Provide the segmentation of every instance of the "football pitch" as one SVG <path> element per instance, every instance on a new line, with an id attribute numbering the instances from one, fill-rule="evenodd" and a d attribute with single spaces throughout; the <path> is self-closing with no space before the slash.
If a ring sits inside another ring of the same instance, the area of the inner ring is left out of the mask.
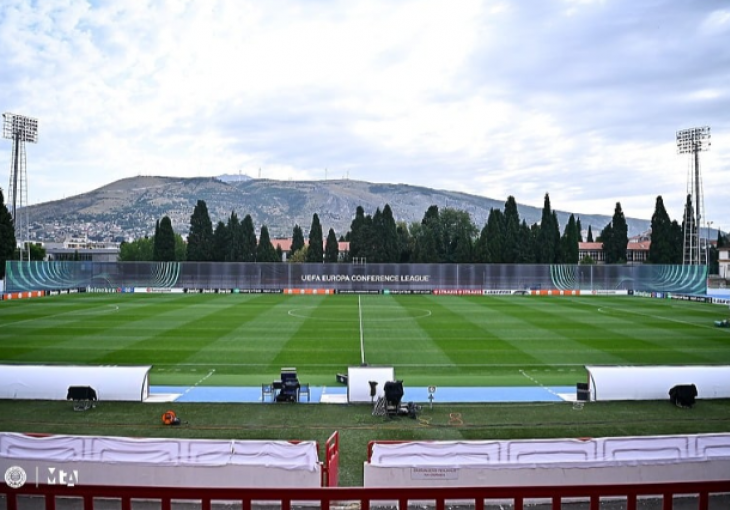
<path id="1" fill-rule="evenodd" d="M 0 302 L 0 362 L 111 365 L 152 364 L 151 385 L 257 386 L 278 377 L 281 367 L 296 367 L 301 380 L 314 385 L 335 385 L 336 374 L 360 364 L 394 366 L 397 378 L 409 386 L 511 386 L 570 385 L 586 380 L 584 365 L 671 365 L 730 364 L 730 329 L 715 328 L 714 321 L 728 317 L 728 308 L 719 305 L 637 297 L 365 295 L 294 296 L 278 294 L 79 294 Z"/>

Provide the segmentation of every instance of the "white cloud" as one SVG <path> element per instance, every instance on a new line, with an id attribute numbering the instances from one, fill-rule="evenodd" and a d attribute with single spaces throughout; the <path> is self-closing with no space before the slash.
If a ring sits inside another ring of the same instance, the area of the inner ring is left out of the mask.
<path id="1" fill-rule="evenodd" d="M 685 161 L 674 153 L 674 131 L 698 124 L 713 127 L 713 150 L 702 155 L 707 217 L 730 218 L 722 190 L 728 188 L 730 98 L 727 39 L 730 11 L 700 2 L 681 4 L 668 0 L 647 4 L 558 0 L 545 2 L 412 0 L 399 2 L 346 0 L 246 2 L 234 0 L 187 1 L 91 2 L 80 0 L 7 0 L 0 5 L 0 60 L 7 65 L 0 79 L 0 95 L 4 109 L 40 118 L 39 144 L 27 147 L 30 201 L 45 201 L 86 191 L 123 177 L 144 174 L 192 176 L 242 172 L 255 177 L 301 179 L 344 176 L 378 182 L 401 182 L 476 193 L 502 200 L 512 194 L 521 203 L 540 207 L 547 191 L 554 209 L 610 215 L 618 201 L 628 216 L 650 218 L 657 195 L 662 195 L 672 218 L 680 217 L 685 195 Z M 0 162 L 9 160 L 10 142 L 0 145 Z"/>

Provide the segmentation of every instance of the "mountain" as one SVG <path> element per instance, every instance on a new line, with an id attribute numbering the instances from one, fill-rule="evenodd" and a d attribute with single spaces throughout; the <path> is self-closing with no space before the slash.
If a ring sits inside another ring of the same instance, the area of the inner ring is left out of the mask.
<path id="1" fill-rule="evenodd" d="M 90 192 L 60 200 L 29 206 L 32 239 L 59 242 L 69 237 L 83 235 L 95 240 L 117 240 L 144 237 L 153 233 L 156 221 L 167 215 L 171 218 L 175 232 L 187 234 L 193 209 L 198 200 L 205 200 L 214 228 L 219 220 L 225 222 L 233 210 L 241 220 L 246 214 L 250 214 L 257 229 L 266 224 L 272 237 L 290 237 L 294 224 L 299 224 L 307 235 L 313 214 L 317 212 L 325 234 L 333 227 L 338 237 L 348 231 L 357 206 L 362 206 L 366 214 L 373 214 L 377 208 L 389 204 L 397 221 L 420 222 L 429 206 L 436 205 L 441 209 L 448 207 L 469 212 L 479 231 L 483 227 L 492 208 L 503 209 L 505 201 L 457 192 L 400 184 L 380 184 L 354 180 L 282 181 L 262 179 L 243 179 L 148 177 L 139 176 L 120 180 Z M 576 212 L 585 231 L 590 224 L 595 237 L 610 221 L 613 211 L 608 215 L 584 215 Z M 542 209 L 518 204 L 519 216 L 530 224 L 540 222 Z M 626 218 L 630 236 L 646 231 L 651 224 L 648 220 Z M 571 213 L 556 210 L 562 229 Z"/>

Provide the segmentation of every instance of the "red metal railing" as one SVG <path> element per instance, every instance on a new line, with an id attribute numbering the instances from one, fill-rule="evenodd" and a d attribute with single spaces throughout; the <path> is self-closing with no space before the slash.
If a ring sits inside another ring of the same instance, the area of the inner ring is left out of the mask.
<path id="1" fill-rule="evenodd" d="M 339 480 L 339 436 L 338 431 L 335 431 L 328 439 L 325 444 L 323 468 L 323 473 L 322 487 L 337 487 Z"/>
<path id="2" fill-rule="evenodd" d="M 93 510 L 95 498 L 121 499 L 121 510 L 131 510 L 131 500 L 143 499 L 160 501 L 161 510 L 172 510 L 172 501 L 201 501 L 201 510 L 210 510 L 214 501 L 240 501 L 241 510 L 251 510 L 253 503 L 260 501 L 281 501 L 281 510 L 291 510 L 293 503 L 300 504 L 304 502 L 319 503 L 322 510 L 328 510 L 333 502 L 354 501 L 359 502 L 363 510 L 367 510 L 372 502 L 396 502 L 401 510 L 407 509 L 409 501 L 432 501 L 436 510 L 445 510 L 447 501 L 457 500 L 461 503 L 465 501 L 472 504 L 476 510 L 484 510 L 485 500 L 509 501 L 513 504 L 515 510 L 523 510 L 526 500 L 551 500 L 553 510 L 559 510 L 563 499 L 581 498 L 590 501 L 590 510 L 598 510 L 602 498 L 625 498 L 627 510 L 637 510 L 637 498 L 647 496 L 663 498 L 663 510 L 671 510 L 674 496 L 697 496 L 697 510 L 708 510 L 710 495 L 730 493 L 730 479 L 723 481 L 597 486 L 510 487 L 376 488 L 289 488 L 243 489 L 106 486 L 24 485 L 16 490 L 0 483 L 0 494 L 5 494 L 7 510 L 18 510 L 18 496 L 45 496 L 45 510 L 56 510 L 56 497 L 76 497 L 82 499 L 84 510 Z"/>

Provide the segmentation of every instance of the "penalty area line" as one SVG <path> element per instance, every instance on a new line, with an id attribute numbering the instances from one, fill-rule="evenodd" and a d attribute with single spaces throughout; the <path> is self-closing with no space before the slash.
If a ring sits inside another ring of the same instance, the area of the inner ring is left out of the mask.
<path id="1" fill-rule="evenodd" d="M 194 384 L 185 390 L 183 394 L 185 395 L 194 389 L 211 376 L 212 376 L 215 371 L 215 369 L 211 369 L 211 371 Z"/>
<path id="2" fill-rule="evenodd" d="M 547 387 L 541 383 L 535 378 L 530 375 L 529 375 L 523 370 L 519 370 L 520 373 L 529 380 L 531 381 L 549 393 L 557 397 L 562 399 L 558 393 Z"/>

